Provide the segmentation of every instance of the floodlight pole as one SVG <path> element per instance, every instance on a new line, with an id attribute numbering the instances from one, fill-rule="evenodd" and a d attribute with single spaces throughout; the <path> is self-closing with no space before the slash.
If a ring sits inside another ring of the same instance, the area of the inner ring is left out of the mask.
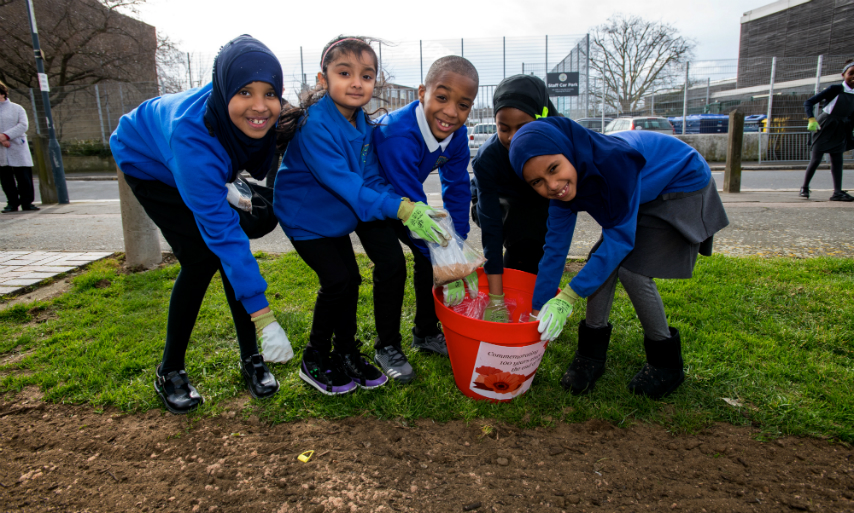
<path id="1" fill-rule="evenodd" d="M 49 158 L 54 178 L 59 204 L 68 204 L 69 200 L 60 146 L 57 140 L 52 115 L 49 96 L 49 87 L 48 78 L 44 71 L 43 59 L 40 47 L 32 0 L 27 0 L 27 5 L 39 82 L 44 108 L 46 122 L 49 134 Z"/>

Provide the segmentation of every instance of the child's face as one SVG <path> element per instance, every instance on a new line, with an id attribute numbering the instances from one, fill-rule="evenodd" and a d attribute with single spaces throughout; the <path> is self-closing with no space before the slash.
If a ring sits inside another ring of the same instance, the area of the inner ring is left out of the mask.
<path id="1" fill-rule="evenodd" d="M 233 124 L 246 135 L 255 139 L 263 138 L 275 124 L 281 110 L 281 103 L 272 85 L 265 82 L 256 81 L 248 84 L 239 90 L 230 100 L 228 106 L 229 117 Z"/>
<path id="2" fill-rule="evenodd" d="M 849 67 L 843 75 L 843 78 L 845 82 L 848 86 L 850 88 L 854 88 L 854 66 L 850 67 L 850 69 Z"/>
<path id="3" fill-rule="evenodd" d="M 426 119 L 432 133 L 437 140 L 441 141 L 465 124 L 472 107 L 473 102 L 477 94 L 477 85 L 473 80 L 465 76 L 451 72 L 445 72 L 438 75 L 430 85 L 419 85 L 419 99 L 423 106 Z"/>
<path id="4" fill-rule="evenodd" d="M 497 127 L 498 138 L 501 144 L 509 150 L 512 138 L 519 129 L 526 124 L 535 121 L 535 118 L 520 110 L 512 107 L 504 107 L 498 111 L 495 116 Z"/>
<path id="5" fill-rule="evenodd" d="M 531 158 L 526 162 L 523 172 L 524 180 L 533 187 L 536 192 L 545 198 L 562 201 L 571 201 L 576 196 L 577 172 L 573 165 L 561 154 L 555 155 L 544 155 Z"/>
<path id="6" fill-rule="evenodd" d="M 322 73 L 318 73 L 318 79 L 340 111 L 348 120 L 352 120 L 354 113 L 365 105 L 370 102 L 376 82 L 376 66 L 371 55 L 367 52 L 363 52 L 359 55 L 351 53 L 343 53 L 327 66 L 326 78 Z"/>

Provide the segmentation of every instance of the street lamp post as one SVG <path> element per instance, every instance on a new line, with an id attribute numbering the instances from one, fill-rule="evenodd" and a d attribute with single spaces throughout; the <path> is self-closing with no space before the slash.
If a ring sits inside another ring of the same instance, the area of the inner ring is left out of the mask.
<path id="1" fill-rule="evenodd" d="M 58 203 L 68 205 L 69 201 L 60 147 L 57 139 L 50 106 L 48 77 L 45 73 L 32 0 L 27 0 L 27 4 L 38 76 L 44 106 L 45 118 L 49 135 L 49 158 L 57 191 Z"/>

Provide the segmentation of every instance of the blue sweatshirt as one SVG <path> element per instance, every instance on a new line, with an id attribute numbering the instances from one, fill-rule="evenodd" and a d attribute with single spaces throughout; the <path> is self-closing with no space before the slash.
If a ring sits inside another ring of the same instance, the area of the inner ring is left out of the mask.
<path id="1" fill-rule="evenodd" d="M 306 240 L 347 235 L 354 231 L 358 223 L 389 218 L 396 219 L 401 199 L 381 177 L 371 142 L 372 127 L 361 112 L 356 114 L 357 124 L 356 128 L 343 116 L 329 96 L 325 95 L 321 100 L 309 108 L 286 152 L 275 180 L 274 211 L 288 237 L 294 240 Z"/>
<path id="2" fill-rule="evenodd" d="M 467 142 L 467 130 L 464 125 L 450 135 L 451 139 L 444 151 L 429 130 L 425 135 L 419 126 L 416 111 L 421 102 L 416 101 L 400 109 L 380 118 L 373 137 L 382 175 L 392 186 L 395 192 L 414 201 L 428 202 L 422 185 L 432 171 L 437 170 L 442 184 L 442 195 L 445 209 L 449 211 L 457 234 L 465 239 L 469 231 L 469 212 L 471 201 L 468 168 L 470 153 Z M 414 243 L 429 260 L 429 251 L 424 241 L 413 239 Z M 424 137 L 429 138 L 432 151 Z"/>
<path id="3" fill-rule="evenodd" d="M 110 138 L 111 151 L 122 172 L 139 179 L 159 181 L 177 189 L 183 200 L 192 212 L 205 243 L 220 260 L 237 297 L 249 314 L 269 306 L 264 294 L 267 285 L 251 252 L 249 239 L 240 227 L 238 214 L 228 203 L 226 185 L 232 174 L 230 157 L 218 139 L 210 134 L 204 123 L 206 102 L 213 88 L 209 84 L 203 87 L 148 100 L 121 118 L 117 128 Z"/>
<path id="4" fill-rule="evenodd" d="M 589 296 L 601 286 L 631 251 L 634 247 L 639 207 L 665 193 L 692 192 L 704 188 L 711 179 L 711 172 L 707 163 L 697 151 L 673 136 L 651 132 L 628 131 L 612 134 L 622 139 L 642 154 L 647 163 L 642 169 L 626 216 L 613 227 L 602 230 L 603 242 L 580 271 L 569 283 L 570 288 L 582 298 Z M 532 309 L 539 310 L 549 299 L 553 298 L 560 282 L 577 220 L 577 214 L 565 206 L 564 202 L 552 200 L 549 207 L 548 230 L 544 252 L 539 268 L 532 305 Z"/>

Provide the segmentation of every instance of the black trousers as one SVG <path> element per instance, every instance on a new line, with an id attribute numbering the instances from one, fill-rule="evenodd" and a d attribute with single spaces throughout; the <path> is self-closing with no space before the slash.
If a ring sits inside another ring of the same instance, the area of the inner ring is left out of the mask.
<path id="1" fill-rule="evenodd" d="M 31 205 L 34 199 L 34 190 L 32 176 L 32 167 L 24 167 L 0 166 L 0 185 L 7 198 L 7 204 L 11 207 L 27 207 Z"/>
<path id="2" fill-rule="evenodd" d="M 413 333 L 421 337 L 437 335 L 441 332 L 433 298 L 433 274 L 431 262 L 412 241 L 409 237 L 409 231 L 400 220 L 389 221 L 393 225 L 399 240 L 408 246 L 413 254 L 414 268 L 413 280 L 416 302 L 416 310 Z"/>
<path id="3" fill-rule="evenodd" d="M 400 224 L 398 220 L 383 220 L 359 224 L 355 230 L 366 253 L 374 264 L 373 273 L 373 291 L 375 323 L 378 335 L 375 341 L 375 348 L 390 346 L 401 347 L 400 324 L 406 278 L 406 261 L 395 231 L 395 223 Z"/>
<path id="4" fill-rule="evenodd" d="M 831 167 L 831 173 L 833 181 L 834 191 L 839 193 L 842 189 L 843 157 L 843 153 L 830 153 Z M 806 170 L 803 187 L 808 189 L 811 181 L 819 164 L 824 156 L 824 153 L 813 149 L 811 152 L 811 158 Z"/>
<path id="5" fill-rule="evenodd" d="M 199 230 L 193 213 L 186 205 L 176 189 L 158 181 L 146 181 L 125 174 L 125 180 L 149 216 L 161 231 L 181 265 L 181 269 L 173 287 L 169 308 L 166 339 L 161 370 L 162 374 L 185 368 L 185 355 L 193 328 L 209 284 L 215 273 L 219 269 L 225 293 L 236 329 L 242 360 L 258 353 L 254 324 L 242 304 L 236 299 L 234 291 L 225 273 L 220 260 L 207 246 Z"/>
<path id="6" fill-rule="evenodd" d="M 545 238 L 540 239 L 522 239 L 506 247 L 504 255 L 504 267 L 518 270 L 532 274 L 538 274 L 538 265 L 544 254 L 544 250 Z"/>
<path id="7" fill-rule="evenodd" d="M 294 247 L 300 256 L 318 276 L 320 285 L 314 309 L 308 348 L 327 354 L 332 348 L 333 343 L 337 352 L 346 353 L 356 350 L 357 312 L 359 288 L 361 278 L 349 236 L 306 240 L 292 240 Z"/>

